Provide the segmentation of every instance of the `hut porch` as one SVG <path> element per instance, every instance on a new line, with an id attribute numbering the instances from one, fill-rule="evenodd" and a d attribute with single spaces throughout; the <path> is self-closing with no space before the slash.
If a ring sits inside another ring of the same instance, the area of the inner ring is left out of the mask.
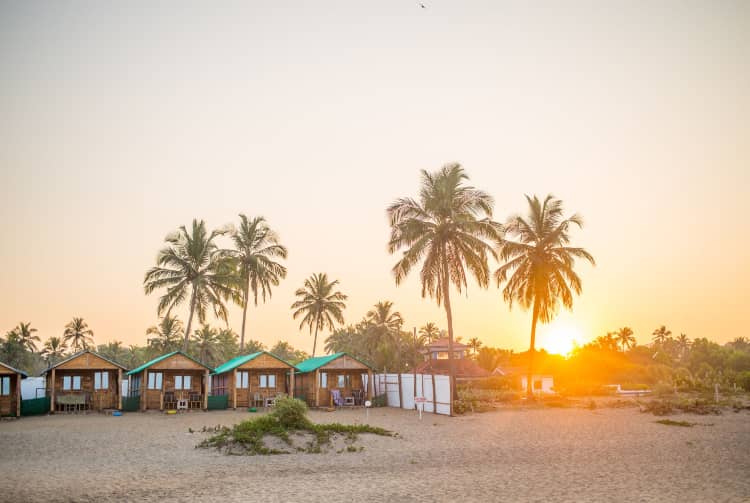
<path id="1" fill-rule="evenodd" d="M 212 395 L 226 395 L 228 399 L 228 406 L 232 408 L 258 406 L 263 406 L 267 405 L 278 396 L 290 393 L 293 388 L 293 366 L 272 354 L 264 351 L 237 357 L 218 367 L 212 381 Z"/>
<path id="2" fill-rule="evenodd" d="M 122 408 L 121 401 L 122 366 L 86 349 L 55 365 L 46 371 L 46 384 L 47 394 L 50 398 L 50 412 L 64 412 L 99 411 L 107 409 L 118 409 Z"/>

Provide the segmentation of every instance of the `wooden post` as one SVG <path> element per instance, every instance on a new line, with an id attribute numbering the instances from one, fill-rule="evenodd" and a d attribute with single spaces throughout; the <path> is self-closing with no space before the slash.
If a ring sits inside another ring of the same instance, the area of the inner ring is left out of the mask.
<path id="1" fill-rule="evenodd" d="M 55 387 L 56 369 L 52 367 L 51 374 L 51 381 L 50 379 L 51 387 L 51 396 L 50 413 L 54 413 L 55 411 Z"/>
<path id="2" fill-rule="evenodd" d="M 436 391 L 435 374 L 433 373 L 431 379 L 432 383 L 432 387 L 433 407 L 433 413 L 437 414 L 436 403 Z"/>
<path id="3" fill-rule="evenodd" d="M 22 377 L 20 374 L 16 374 L 16 417 L 21 417 L 21 383 Z"/>
<path id="4" fill-rule="evenodd" d="M 147 403 L 148 381 L 148 371 L 146 368 L 143 373 L 143 381 L 141 384 L 141 395 L 140 399 L 141 411 L 145 411 L 147 407 Z"/>
<path id="5" fill-rule="evenodd" d="M 315 369 L 314 380 L 314 389 L 313 387 L 314 395 L 314 406 L 317 407 L 319 406 L 319 396 L 320 378 L 320 374 L 319 369 Z"/>
<path id="6" fill-rule="evenodd" d="M 372 401 L 374 393 L 374 391 L 373 393 L 374 387 L 374 378 L 372 370 L 368 370 L 368 389 L 367 391 L 368 395 L 367 399 Z"/>
<path id="7" fill-rule="evenodd" d="M 208 405 L 208 387 L 210 370 L 206 369 L 205 374 L 203 386 L 204 393 L 203 394 L 203 409 L 207 411 Z"/>
<path id="8" fill-rule="evenodd" d="M 397 376 L 399 396 L 399 407 L 401 410 L 403 404 L 402 393 L 403 392 L 402 387 L 402 378 L 401 373 L 398 373 Z"/>
<path id="9" fill-rule="evenodd" d="M 290 397 L 294 398 L 295 390 L 295 374 L 294 369 L 291 369 L 290 372 L 290 394 L 289 392 Z"/>
<path id="10" fill-rule="evenodd" d="M 117 405 L 118 410 L 122 410 L 122 369 L 118 369 L 118 377 L 116 385 L 116 391 L 118 399 L 118 407 Z"/>
<path id="11" fill-rule="evenodd" d="M 232 392 L 232 406 L 236 411 L 237 403 L 237 380 L 238 372 L 236 367 L 234 370 L 234 379 L 232 383 L 231 382 Z M 249 388 L 248 390 L 248 396 L 249 394 Z"/>

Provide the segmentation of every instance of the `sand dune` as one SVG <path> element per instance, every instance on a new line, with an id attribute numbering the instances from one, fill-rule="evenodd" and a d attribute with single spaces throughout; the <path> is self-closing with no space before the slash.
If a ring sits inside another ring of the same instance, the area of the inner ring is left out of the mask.
<path id="1" fill-rule="evenodd" d="M 132 413 L 118 418 L 99 415 L 37 417 L 0 423 L 0 501 L 277 501 L 281 502 L 422 501 L 750 501 L 750 411 L 709 417 L 685 416 L 671 417 L 714 425 L 686 428 L 657 425 L 654 417 L 631 409 L 510 409 L 455 418 L 427 415 L 421 423 L 413 412 L 377 408 L 370 413 L 369 423 L 399 432 L 397 439 L 363 434 L 358 444 L 365 447 L 363 452 L 266 456 L 227 456 L 215 451 L 194 448 L 207 434 L 187 432 L 218 424 L 229 425 L 252 415 L 246 412 L 217 411 L 169 416 L 157 413 Z M 363 410 L 312 413 L 313 421 L 364 422 Z"/>

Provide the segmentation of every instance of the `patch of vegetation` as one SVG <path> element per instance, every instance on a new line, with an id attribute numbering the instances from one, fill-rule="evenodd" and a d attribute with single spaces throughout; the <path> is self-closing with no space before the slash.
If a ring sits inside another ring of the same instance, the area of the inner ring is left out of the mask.
<path id="1" fill-rule="evenodd" d="M 685 421 L 676 421 L 668 419 L 664 419 L 655 421 L 656 423 L 671 426 L 689 427 L 693 427 L 696 423 L 693 423 Z"/>
<path id="2" fill-rule="evenodd" d="M 649 412 L 657 416 L 661 416 L 668 415 L 676 411 L 684 413 L 703 415 L 720 415 L 722 411 L 721 407 L 715 403 L 711 403 L 708 399 L 700 398 L 690 398 L 679 400 L 653 400 L 644 404 L 640 412 Z"/>
<path id="3" fill-rule="evenodd" d="M 383 436 L 396 436 L 391 432 L 385 429 L 364 424 L 346 425 L 338 423 L 324 424 L 313 424 L 307 416 L 307 405 L 300 400 L 292 398 L 277 399 L 275 408 L 270 414 L 242 422 L 231 428 L 225 427 L 206 431 L 212 431 L 216 434 L 204 440 L 196 447 L 224 449 L 227 454 L 265 455 L 299 452 L 318 453 L 323 452 L 323 446 L 328 446 L 335 435 L 343 435 L 347 452 L 354 452 L 361 449 L 353 445 L 359 433 L 370 433 Z M 268 448 L 263 439 L 267 436 L 276 437 L 289 446 L 289 450 Z M 311 434 L 312 438 L 304 447 L 294 445 L 291 434 L 306 434 Z"/>

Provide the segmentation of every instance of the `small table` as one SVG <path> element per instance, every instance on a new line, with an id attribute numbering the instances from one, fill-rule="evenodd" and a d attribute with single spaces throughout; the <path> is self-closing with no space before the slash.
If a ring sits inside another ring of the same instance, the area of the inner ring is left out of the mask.
<path id="1" fill-rule="evenodd" d="M 177 410 L 187 410 L 188 408 L 188 400 L 186 399 L 178 399 L 177 402 Z"/>
<path id="2" fill-rule="evenodd" d="M 354 406 L 355 404 L 355 398 L 352 396 L 348 396 L 344 397 L 344 405 L 347 406 Z"/>

